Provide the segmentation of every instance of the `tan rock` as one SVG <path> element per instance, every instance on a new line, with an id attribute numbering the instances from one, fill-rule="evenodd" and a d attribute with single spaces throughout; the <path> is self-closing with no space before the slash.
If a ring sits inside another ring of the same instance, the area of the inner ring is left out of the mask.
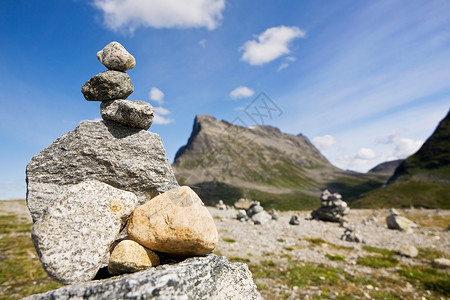
<path id="1" fill-rule="evenodd" d="M 160 264 L 160 260 L 158 255 L 152 251 L 146 248 L 131 240 L 123 240 L 117 244 L 111 254 L 108 266 L 108 270 L 110 274 L 114 275 L 118 275 L 126 273 L 131 273 L 146 269 L 152 267 L 154 267 Z"/>
<path id="2" fill-rule="evenodd" d="M 218 242 L 218 233 L 213 219 L 206 207 L 196 193 L 190 188 L 186 186 L 182 186 L 168 191 L 152 199 L 135 210 L 129 220 L 128 225 L 128 234 L 130 238 L 149 249 L 177 256 L 186 257 L 191 256 L 208 254 L 215 248 Z"/>
<path id="3" fill-rule="evenodd" d="M 234 203 L 235 208 L 238 209 L 242 209 L 246 210 L 250 208 L 253 203 L 252 201 L 244 198 L 240 198 L 239 200 Z"/>

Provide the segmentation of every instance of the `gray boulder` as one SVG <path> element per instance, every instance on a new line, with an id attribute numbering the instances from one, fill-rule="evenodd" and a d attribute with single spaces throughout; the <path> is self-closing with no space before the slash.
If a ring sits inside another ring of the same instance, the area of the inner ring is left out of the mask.
<path id="1" fill-rule="evenodd" d="M 238 211 L 238 212 L 236 216 L 237 219 L 241 221 L 247 221 L 249 218 L 245 210 L 241 209 L 239 210 Z"/>
<path id="2" fill-rule="evenodd" d="M 262 299 L 254 283 L 247 265 L 240 263 L 231 263 L 224 257 L 213 255 L 202 257 L 196 257 L 188 259 L 178 264 L 163 265 L 133 274 L 124 275 L 108 279 L 95 281 L 63 287 L 43 294 L 38 294 L 27 297 L 28 300 L 51 299 L 155 299 Z"/>
<path id="3" fill-rule="evenodd" d="M 289 223 L 291 225 L 300 225 L 300 219 L 299 221 L 298 216 L 294 215 L 293 215 L 290 220 Z"/>
<path id="4" fill-rule="evenodd" d="M 97 53 L 97 57 L 100 62 L 106 67 L 111 70 L 126 71 L 134 67 L 136 63 L 134 58 L 120 43 L 116 42 L 111 42 L 100 51 Z"/>
<path id="5" fill-rule="evenodd" d="M 65 284 L 79 282 L 84 282 L 94 278 L 108 253 L 112 244 L 115 240 L 126 223 L 128 217 L 132 212 L 138 201 L 133 193 L 120 190 L 104 183 L 97 181 L 87 181 L 73 185 L 54 199 L 53 203 L 35 224 L 32 229 L 32 239 L 44 269 L 54 279 Z"/>
<path id="6" fill-rule="evenodd" d="M 403 244 L 404 245 L 401 245 L 397 252 L 401 255 L 404 256 L 412 258 L 416 257 L 419 253 L 417 248 L 415 247 L 416 246 Z"/>
<path id="7" fill-rule="evenodd" d="M 31 160 L 27 167 L 27 204 L 34 221 L 38 220 L 45 210 L 56 201 L 68 186 L 88 180 L 97 180 L 123 190 L 135 193 L 140 204 L 153 197 L 178 186 L 159 135 L 144 130 L 127 127 L 114 122 L 102 121 L 98 122 L 88 121 L 82 123 L 72 131 L 63 135 Z"/>
<path id="8" fill-rule="evenodd" d="M 102 101 L 118 99 L 126 99 L 134 90 L 134 88 L 130 78 L 125 72 L 110 70 L 108 70 L 94 76 L 83 85 L 81 90 L 86 100 L 91 101 Z"/>
<path id="9" fill-rule="evenodd" d="M 262 211 L 257 213 L 253 215 L 252 215 L 251 219 L 256 225 L 263 224 L 267 224 L 271 219 L 272 221 L 272 217 L 268 212 L 264 211 Z"/>
<path id="10" fill-rule="evenodd" d="M 412 221 L 404 217 L 397 214 L 391 214 L 386 217 L 386 223 L 388 228 L 391 229 L 403 231 L 409 231 L 418 226 Z"/>
<path id="11" fill-rule="evenodd" d="M 252 205 L 250 207 L 246 212 L 247 214 L 250 218 L 255 214 L 262 212 L 264 209 L 260 204 L 260 202 L 256 201 L 254 201 Z"/>
<path id="12" fill-rule="evenodd" d="M 101 110 L 101 115 L 104 120 L 117 122 L 123 125 L 130 127 L 138 128 L 148 130 L 151 125 L 154 117 L 154 113 L 153 108 L 149 103 L 142 101 L 133 101 L 118 99 L 116 100 L 103 101 L 100 106 Z"/>

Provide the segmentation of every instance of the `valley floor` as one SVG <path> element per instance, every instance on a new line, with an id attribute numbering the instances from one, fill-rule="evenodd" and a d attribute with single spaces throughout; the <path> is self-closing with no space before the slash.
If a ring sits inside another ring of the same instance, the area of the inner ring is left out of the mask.
<path id="1" fill-rule="evenodd" d="M 349 216 L 349 225 L 353 227 L 364 242 L 358 243 L 344 241 L 340 239 L 346 229 L 335 223 L 310 220 L 310 211 L 280 212 L 278 221 L 273 220 L 264 225 L 255 225 L 250 222 L 241 222 L 235 218 L 237 211 L 233 209 L 225 210 L 209 209 L 215 220 L 219 233 L 219 244 L 215 253 L 227 257 L 231 260 L 248 264 L 260 291 L 266 299 L 447 299 L 450 295 L 450 278 L 448 270 L 439 270 L 431 266 L 432 260 L 439 257 L 450 258 L 450 232 L 447 227 L 450 223 L 450 210 L 422 210 L 416 209 L 400 211 L 403 215 L 418 223 L 419 227 L 410 232 L 403 232 L 387 229 L 384 222 L 389 210 L 351 210 Z M 419 254 L 414 259 L 397 254 L 400 248 L 411 245 L 417 247 Z M 288 225 L 292 215 L 298 215 L 301 225 Z"/>
<path id="2" fill-rule="evenodd" d="M 309 220 L 309 211 L 281 212 L 278 220 L 265 225 L 254 225 L 248 222 L 242 223 L 235 218 L 237 211 L 233 209 L 221 210 L 209 207 L 219 232 L 219 244 L 214 254 L 226 256 L 229 260 L 248 264 L 260 292 L 267 299 L 448 299 L 450 295 L 450 269 L 436 269 L 431 263 L 434 259 L 442 257 L 450 259 L 450 210 L 415 210 L 399 211 L 403 215 L 421 225 L 410 233 L 386 229 L 385 220 L 388 210 L 351 210 L 349 217 L 350 224 L 365 243 L 346 242 L 340 239 L 345 229 L 334 223 Z M 0 201 L 0 299 L 19 299 L 28 295 L 54 289 L 60 286 L 48 277 L 42 268 L 30 238 L 31 222 L 24 199 L 15 201 Z M 412 245 L 418 248 L 418 257 L 410 258 L 398 255 L 398 250 L 404 245 Z M 290 217 L 295 214 L 299 217 L 300 225 L 289 225 Z"/>

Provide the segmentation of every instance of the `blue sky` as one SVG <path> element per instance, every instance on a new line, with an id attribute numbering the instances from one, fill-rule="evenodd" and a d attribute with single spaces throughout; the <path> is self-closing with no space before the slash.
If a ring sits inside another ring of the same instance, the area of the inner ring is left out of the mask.
<path id="1" fill-rule="evenodd" d="M 85 101 L 80 91 L 82 84 L 106 68 L 97 61 L 96 52 L 112 41 L 119 41 L 136 59 L 136 67 L 128 72 L 136 90 L 127 99 L 149 101 L 156 109 L 158 116 L 150 131 L 160 134 L 171 162 L 178 148 L 186 143 L 196 114 L 209 114 L 220 119 L 252 126 L 261 123 L 246 114 L 262 100 L 257 97 L 262 91 L 279 110 L 263 121 L 288 133 L 306 135 L 332 163 L 339 167 L 364 172 L 380 162 L 405 157 L 415 152 L 429 136 L 450 108 L 450 2 L 435 0 L 322 1 L 318 0 L 301 1 L 201 0 L 189 1 L 177 0 L 155 1 L 133 0 L 45 1 L 9 0 L 0 2 L 0 82 L 1 98 L 0 121 L 0 199 L 25 198 L 25 168 L 30 159 L 63 134 L 74 129 L 81 121 L 100 118 L 99 103 Z"/>

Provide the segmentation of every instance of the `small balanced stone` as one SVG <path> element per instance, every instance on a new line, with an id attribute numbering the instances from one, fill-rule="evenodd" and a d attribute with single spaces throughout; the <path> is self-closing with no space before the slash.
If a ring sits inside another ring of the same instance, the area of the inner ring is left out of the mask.
<path id="1" fill-rule="evenodd" d="M 91 101 L 102 101 L 120 99 L 126 99 L 134 90 L 134 88 L 130 78 L 125 72 L 110 70 L 108 70 L 94 76 L 83 85 L 81 90 L 86 100 Z"/>
<path id="2" fill-rule="evenodd" d="M 190 188 L 186 186 L 182 186 L 168 191 L 155 197 L 143 205 L 135 209 L 128 222 L 128 234 L 130 238 L 149 249 L 178 257 L 187 257 L 199 255 L 204 255 L 212 252 L 218 243 L 218 233 L 213 219 L 209 212 L 197 194 Z"/>
<path id="3" fill-rule="evenodd" d="M 126 71 L 133 68 L 136 64 L 135 59 L 120 43 L 116 42 L 112 42 L 106 46 L 100 51 L 97 53 L 97 57 L 100 62 L 106 67 L 111 70 Z"/>
<path id="4" fill-rule="evenodd" d="M 110 256 L 108 268 L 108 272 L 112 275 L 118 275 L 126 273 L 132 273 L 146 269 L 151 267 L 155 267 L 160 264 L 160 260 L 158 255 L 152 251 L 146 248 L 131 240 L 121 240 L 115 247 Z"/>
<path id="5" fill-rule="evenodd" d="M 138 128 L 147 130 L 151 125 L 154 117 L 154 113 L 153 108 L 149 103 L 142 101 L 132 101 L 119 99 L 117 100 L 113 100 L 103 101 L 101 104 L 101 115 L 104 120 L 117 122 L 123 125 L 130 127 Z"/>

